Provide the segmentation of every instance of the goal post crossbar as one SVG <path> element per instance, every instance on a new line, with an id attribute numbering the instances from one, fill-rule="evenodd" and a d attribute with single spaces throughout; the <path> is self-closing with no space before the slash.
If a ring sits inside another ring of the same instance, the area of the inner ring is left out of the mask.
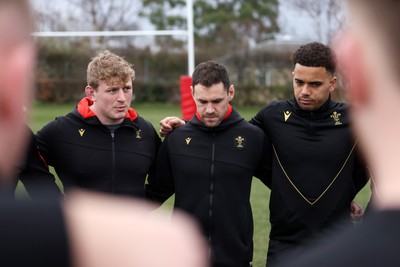
<path id="1" fill-rule="evenodd" d="M 194 69 L 194 38 L 193 15 L 193 0 L 186 0 L 187 17 L 187 30 L 149 30 L 127 31 L 55 31 L 39 32 L 35 32 L 31 35 L 38 37 L 84 37 L 107 36 L 151 36 L 174 35 L 183 35 L 187 36 L 188 64 L 188 74 L 190 77 Z"/>

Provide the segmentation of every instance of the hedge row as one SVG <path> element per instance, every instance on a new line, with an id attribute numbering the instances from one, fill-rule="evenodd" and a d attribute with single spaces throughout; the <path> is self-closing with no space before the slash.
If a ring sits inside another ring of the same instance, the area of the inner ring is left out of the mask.
<path id="1" fill-rule="evenodd" d="M 86 85 L 86 81 L 79 81 L 55 79 L 38 79 L 36 83 L 36 99 L 42 102 L 54 102 L 58 103 L 77 102 L 84 96 L 84 89 Z M 180 90 L 178 79 L 175 83 L 171 82 L 167 83 L 146 83 L 139 81 L 134 81 L 133 84 L 134 97 L 136 102 L 159 102 L 180 103 Z M 291 94 L 291 89 L 283 88 L 268 88 L 252 85 L 235 85 L 235 94 L 234 101 L 235 105 L 243 106 L 262 105 L 276 99 L 281 99 L 286 97 Z"/>

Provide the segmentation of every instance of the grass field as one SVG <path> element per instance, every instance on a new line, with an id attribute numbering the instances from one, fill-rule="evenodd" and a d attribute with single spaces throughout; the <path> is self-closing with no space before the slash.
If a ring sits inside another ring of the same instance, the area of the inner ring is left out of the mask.
<path id="1" fill-rule="evenodd" d="M 254 251 L 253 266 L 257 267 L 261 267 L 265 266 L 266 254 L 268 239 L 268 235 L 270 227 L 269 222 L 269 212 L 268 205 L 270 192 L 258 179 L 254 179 L 252 189 L 251 200 L 254 218 Z M 73 109 L 75 104 L 49 104 L 35 103 L 33 112 L 30 117 L 30 125 L 34 132 L 38 130 L 48 122 L 52 120 L 57 116 L 64 115 Z M 153 123 L 154 126 L 158 131 L 160 119 L 170 115 L 181 116 L 180 107 L 169 104 L 134 104 L 133 105 L 137 112 L 142 116 Z M 369 184 L 357 195 L 356 201 L 365 208 L 370 196 Z M 260 107 L 244 107 L 237 109 L 245 119 L 249 119 L 256 114 Z M 172 201 L 171 199 L 161 208 L 166 209 L 170 209 Z M 19 194 L 25 194 L 22 185 L 19 185 Z"/>

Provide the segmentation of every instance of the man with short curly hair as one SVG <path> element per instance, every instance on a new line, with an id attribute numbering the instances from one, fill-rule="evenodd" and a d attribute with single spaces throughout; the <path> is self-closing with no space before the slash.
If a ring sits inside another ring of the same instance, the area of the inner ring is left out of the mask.
<path id="1" fill-rule="evenodd" d="M 263 108 L 251 121 L 263 129 L 272 140 L 272 170 L 270 204 L 270 217 L 271 227 L 267 261 L 268 266 L 273 265 L 285 257 L 287 251 L 296 249 L 301 254 L 303 245 L 329 229 L 336 228 L 343 219 L 348 223 L 342 225 L 351 225 L 350 215 L 352 200 L 368 181 L 369 177 L 367 170 L 357 151 L 357 143 L 350 131 L 347 104 L 334 102 L 330 97 L 335 88 L 337 80 L 335 76 L 336 66 L 336 59 L 334 53 L 328 46 L 316 42 L 303 45 L 293 54 L 293 78 L 294 100 L 275 101 Z"/>
<path id="2" fill-rule="evenodd" d="M 336 44 L 340 68 L 346 78 L 347 86 L 346 91 L 349 95 L 350 103 L 350 113 L 354 132 L 357 137 L 374 179 L 374 196 L 371 200 L 371 211 L 365 218 L 362 224 L 352 229 L 327 236 L 316 242 L 302 255 L 298 257 L 289 257 L 279 267 L 308 267 L 313 266 L 336 267 L 347 267 L 360 266 L 365 267 L 386 266 L 400 266 L 400 256 L 398 247 L 400 231 L 400 166 L 399 162 L 400 154 L 400 121 L 397 117 L 400 112 L 400 55 L 399 51 L 400 41 L 400 32 L 398 28 L 400 21 L 400 1 L 392 0 L 375 1 L 353 0 L 346 0 L 349 21 L 348 30 L 342 33 Z"/>
<path id="3" fill-rule="evenodd" d="M 86 96 L 78 104 L 75 110 L 65 116 L 60 117 L 46 125 L 36 134 L 41 152 L 48 165 L 53 166 L 63 184 L 67 195 L 70 188 L 77 187 L 114 194 L 143 198 L 145 197 L 144 185 L 147 175 L 151 170 L 161 140 L 151 123 L 140 117 L 136 111 L 130 107 L 133 94 L 132 82 L 136 76 L 132 65 L 123 58 L 109 51 L 104 51 L 92 59 L 87 68 L 87 85 L 85 89 Z"/>
<path id="4" fill-rule="evenodd" d="M 292 57 L 293 64 L 296 65 L 297 63 L 303 65 L 303 66 L 316 67 L 324 66 L 328 72 L 333 76 L 336 72 L 336 57 L 333 51 L 329 47 L 317 42 L 311 42 L 313 43 L 306 44 L 299 47 L 294 53 Z"/>

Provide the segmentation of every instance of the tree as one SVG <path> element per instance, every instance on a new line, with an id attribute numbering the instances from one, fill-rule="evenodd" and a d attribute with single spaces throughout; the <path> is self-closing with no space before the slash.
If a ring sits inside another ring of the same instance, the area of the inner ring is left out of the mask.
<path id="1" fill-rule="evenodd" d="M 195 45 L 198 52 L 205 51 L 210 55 L 216 57 L 240 50 L 245 50 L 251 42 L 259 42 L 271 38 L 279 29 L 277 22 L 278 12 L 278 0 L 195 0 L 193 8 L 195 35 L 196 41 Z M 186 29 L 186 21 L 185 12 L 186 0 L 143 0 L 144 9 L 141 13 L 142 16 L 148 17 L 151 23 L 159 30 L 172 29 Z"/>
<path id="2" fill-rule="evenodd" d="M 329 43 L 336 32 L 342 27 L 344 22 L 345 14 L 343 6 L 343 0 L 317 0 L 319 1 L 311 0 L 287 0 L 286 3 L 296 9 L 309 15 L 309 17 L 313 19 L 316 33 L 320 41 Z"/>
<path id="3" fill-rule="evenodd" d="M 59 5 L 50 5 L 46 2 L 42 0 L 36 6 L 38 16 L 39 20 L 40 30 L 57 31 L 103 31 L 126 30 L 134 30 L 138 29 L 137 23 L 138 13 L 137 9 L 140 9 L 140 1 L 136 1 L 134 6 L 130 0 L 58 0 Z M 95 45 L 102 49 L 106 48 L 107 42 L 112 38 L 101 37 L 92 38 Z"/>
<path id="4" fill-rule="evenodd" d="M 248 62 L 248 55 L 251 44 L 258 43 L 272 38 L 279 29 L 277 22 L 278 13 L 278 0 L 195 0 L 193 5 L 196 57 L 200 61 L 218 58 L 226 55 L 235 56 L 239 75 L 238 80 L 241 81 L 241 75 Z M 150 21 L 158 30 L 186 29 L 186 18 L 185 16 L 186 0 L 143 0 L 143 4 L 144 8 L 140 15 L 149 18 Z M 163 37 L 158 39 L 158 43 L 161 49 L 164 48 L 171 49 L 171 41 L 177 39 L 173 37 Z M 185 41 L 181 40 L 181 47 Z"/>

